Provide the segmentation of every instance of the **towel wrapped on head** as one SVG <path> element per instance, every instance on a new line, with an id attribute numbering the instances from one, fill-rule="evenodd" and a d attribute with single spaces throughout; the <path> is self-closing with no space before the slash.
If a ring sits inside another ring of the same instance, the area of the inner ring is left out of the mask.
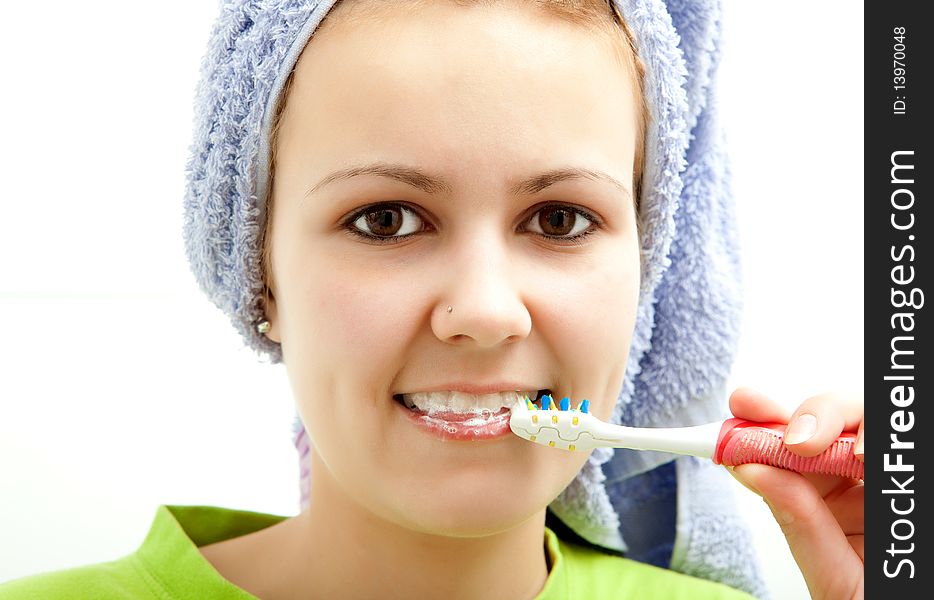
<path id="1" fill-rule="evenodd" d="M 715 76 L 719 59 L 720 5 L 719 0 L 615 0 L 616 8 L 630 27 L 638 54 L 646 66 L 645 97 L 652 117 L 647 125 L 640 209 L 643 273 L 637 317 L 625 378 L 611 419 L 614 423 L 638 426 L 678 426 L 699 424 L 727 417 L 725 385 L 737 346 L 741 307 L 739 250 L 724 142 L 717 120 Z M 227 314 L 248 345 L 279 363 L 282 349 L 255 329 L 263 317 L 262 235 L 265 227 L 272 120 L 284 83 L 312 34 L 335 0 L 224 0 L 211 36 L 196 97 L 194 139 L 188 164 L 184 230 L 187 256 L 201 289 Z M 766 595 L 748 530 L 736 514 L 727 473 L 708 461 L 662 453 L 595 449 L 575 479 L 550 505 L 549 513 L 585 541 L 644 562 L 728 584 L 762 598 Z M 302 500 L 308 500 L 308 439 L 296 415 L 295 440 L 301 459 Z"/>

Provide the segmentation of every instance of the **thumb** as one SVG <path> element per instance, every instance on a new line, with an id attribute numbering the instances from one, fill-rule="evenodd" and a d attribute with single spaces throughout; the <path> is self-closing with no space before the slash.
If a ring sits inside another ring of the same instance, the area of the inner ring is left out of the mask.
<path id="1" fill-rule="evenodd" d="M 848 598 L 854 596 L 853 583 L 860 580 L 863 566 L 833 514 L 815 487 L 799 473 L 758 464 L 746 464 L 734 467 L 733 474 L 741 483 L 763 497 L 786 538 L 793 556 L 806 581 L 812 598 Z"/>

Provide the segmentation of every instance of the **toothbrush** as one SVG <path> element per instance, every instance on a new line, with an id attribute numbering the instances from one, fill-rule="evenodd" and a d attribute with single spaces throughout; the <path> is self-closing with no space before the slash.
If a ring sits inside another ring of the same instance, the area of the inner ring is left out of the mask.
<path id="1" fill-rule="evenodd" d="M 527 397 L 511 408 L 510 428 L 517 436 L 542 445 L 574 451 L 603 447 L 661 451 L 712 459 L 717 464 L 727 466 L 754 463 L 769 465 L 803 473 L 817 473 L 864 479 L 864 464 L 853 455 L 856 434 L 843 433 L 822 453 L 813 457 L 803 457 L 789 451 L 783 444 L 785 424 L 755 422 L 737 418 L 691 427 L 663 428 L 640 428 L 613 425 L 602 421 L 589 412 L 589 400 L 583 400 L 578 408 L 570 408 L 570 399 L 565 396 L 557 407 L 551 395 L 544 395 L 541 410 Z"/>

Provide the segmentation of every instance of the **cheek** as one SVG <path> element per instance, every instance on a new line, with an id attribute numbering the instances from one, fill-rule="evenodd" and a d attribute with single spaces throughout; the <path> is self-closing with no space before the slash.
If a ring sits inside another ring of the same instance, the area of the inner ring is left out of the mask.
<path id="1" fill-rule="evenodd" d="M 561 352 L 560 360 L 568 369 L 570 391 L 578 401 L 584 397 L 589 398 L 595 414 L 604 421 L 610 416 L 623 383 L 636 319 L 640 285 L 640 266 L 637 246 L 627 243 L 594 261 L 586 276 L 577 280 L 572 292 L 561 299 L 561 305 L 554 308 L 568 316 L 562 318 L 560 336 L 563 345 L 567 344 Z"/>
<path id="2" fill-rule="evenodd" d="M 334 277 L 324 286 L 309 290 L 317 309 L 312 317 L 317 320 L 325 338 L 329 340 L 331 348 L 342 347 L 354 348 L 365 353 L 367 348 L 386 338 L 392 323 L 392 307 L 375 300 L 381 295 L 379 290 L 367 285 L 361 285 L 357 279 Z"/>
<path id="3" fill-rule="evenodd" d="M 303 330 L 313 330 L 318 332 L 316 345 L 326 357 L 331 356 L 330 362 L 353 357 L 355 363 L 366 357 L 376 358 L 387 349 L 387 345 L 397 340 L 401 330 L 401 311 L 405 310 L 405 300 L 397 293 L 391 294 L 375 285 L 361 285 L 360 281 L 367 281 L 352 275 L 339 275 L 328 280 L 319 279 L 307 288 L 303 295 L 307 300 L 308 310 L 299 309 L 303 314 L 299 317 L 304 321 Z"/>
<path id="4" fill-rule="evenodd" d="M 603 353 L 603 361 L 610 356 L 625 358 L 624 354 L 628 351 L 635 322 L 640 286 L 640 267 L 637 247 L 627 242 L 593 261 L 589 268 L 582 270 L 585 276 L 577 278 L 572 294 L 563 298 L 560 310 L 569 315 L 574 315 L 575 322 L 566 322 L 566 330 L 580 338 L 585 336 L 582 351 L 597 352 Z"/>
<path id="5" fill-rule="evenodd" d="M 621 339 L 625 338 L 625 347 L 628 351 L 628 348 L 635 322 L 638 304 L 641 282 L 641 258 L 639 252 L 639 240 L 635 237 L 627 238 L 625 245 L 621 245 L 614 260 L 603 262 L 600 270 L 599 279 L 606 282 L 607 289 L 610 290 L 608 301 L 612 309 L 614 320 L 622 329 L 613 332 Z"/>

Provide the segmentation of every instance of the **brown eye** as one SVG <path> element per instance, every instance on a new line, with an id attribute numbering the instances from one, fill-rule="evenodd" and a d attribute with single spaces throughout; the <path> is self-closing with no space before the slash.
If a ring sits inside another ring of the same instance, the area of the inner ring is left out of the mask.
<path id="1" fill-rule="evenodd" d="M 539 217 L 538 222 L 544 233 L 548 235 L 560 236 L 567 235 L 571 229 L 576 215 L 572 212 L 568 210 L 555 207 L 550 207 L 539 212 Z"/>
<path id="2" fill-rule="evenodd" d="M 533 227 L 531 231 L 552 237 L 572 239 L 588 228 L 592 221 L 587 215 L 582 212 L 567 206 L 548 206 L 539 210 L 529 223 L 537 226 L 537 230 Z"/>
<path id="3" fill-rule="evenodd" d="M 381 205 L 362 211 L 352 224 L 362 234 L 372 237 L 402 237 L 417 232 L 421 229 L 421 219 L 411 210 L 402 206 L 394 205 Z"/>
<path id="4" fill-rule="evenodd" d="M 364 216 L 366 223 L 371 232 L 377 235 L 394 235 L 402 225 L 402 218 L 401 211 L 395 208 L 385 208 L 366 213 Z"/>

